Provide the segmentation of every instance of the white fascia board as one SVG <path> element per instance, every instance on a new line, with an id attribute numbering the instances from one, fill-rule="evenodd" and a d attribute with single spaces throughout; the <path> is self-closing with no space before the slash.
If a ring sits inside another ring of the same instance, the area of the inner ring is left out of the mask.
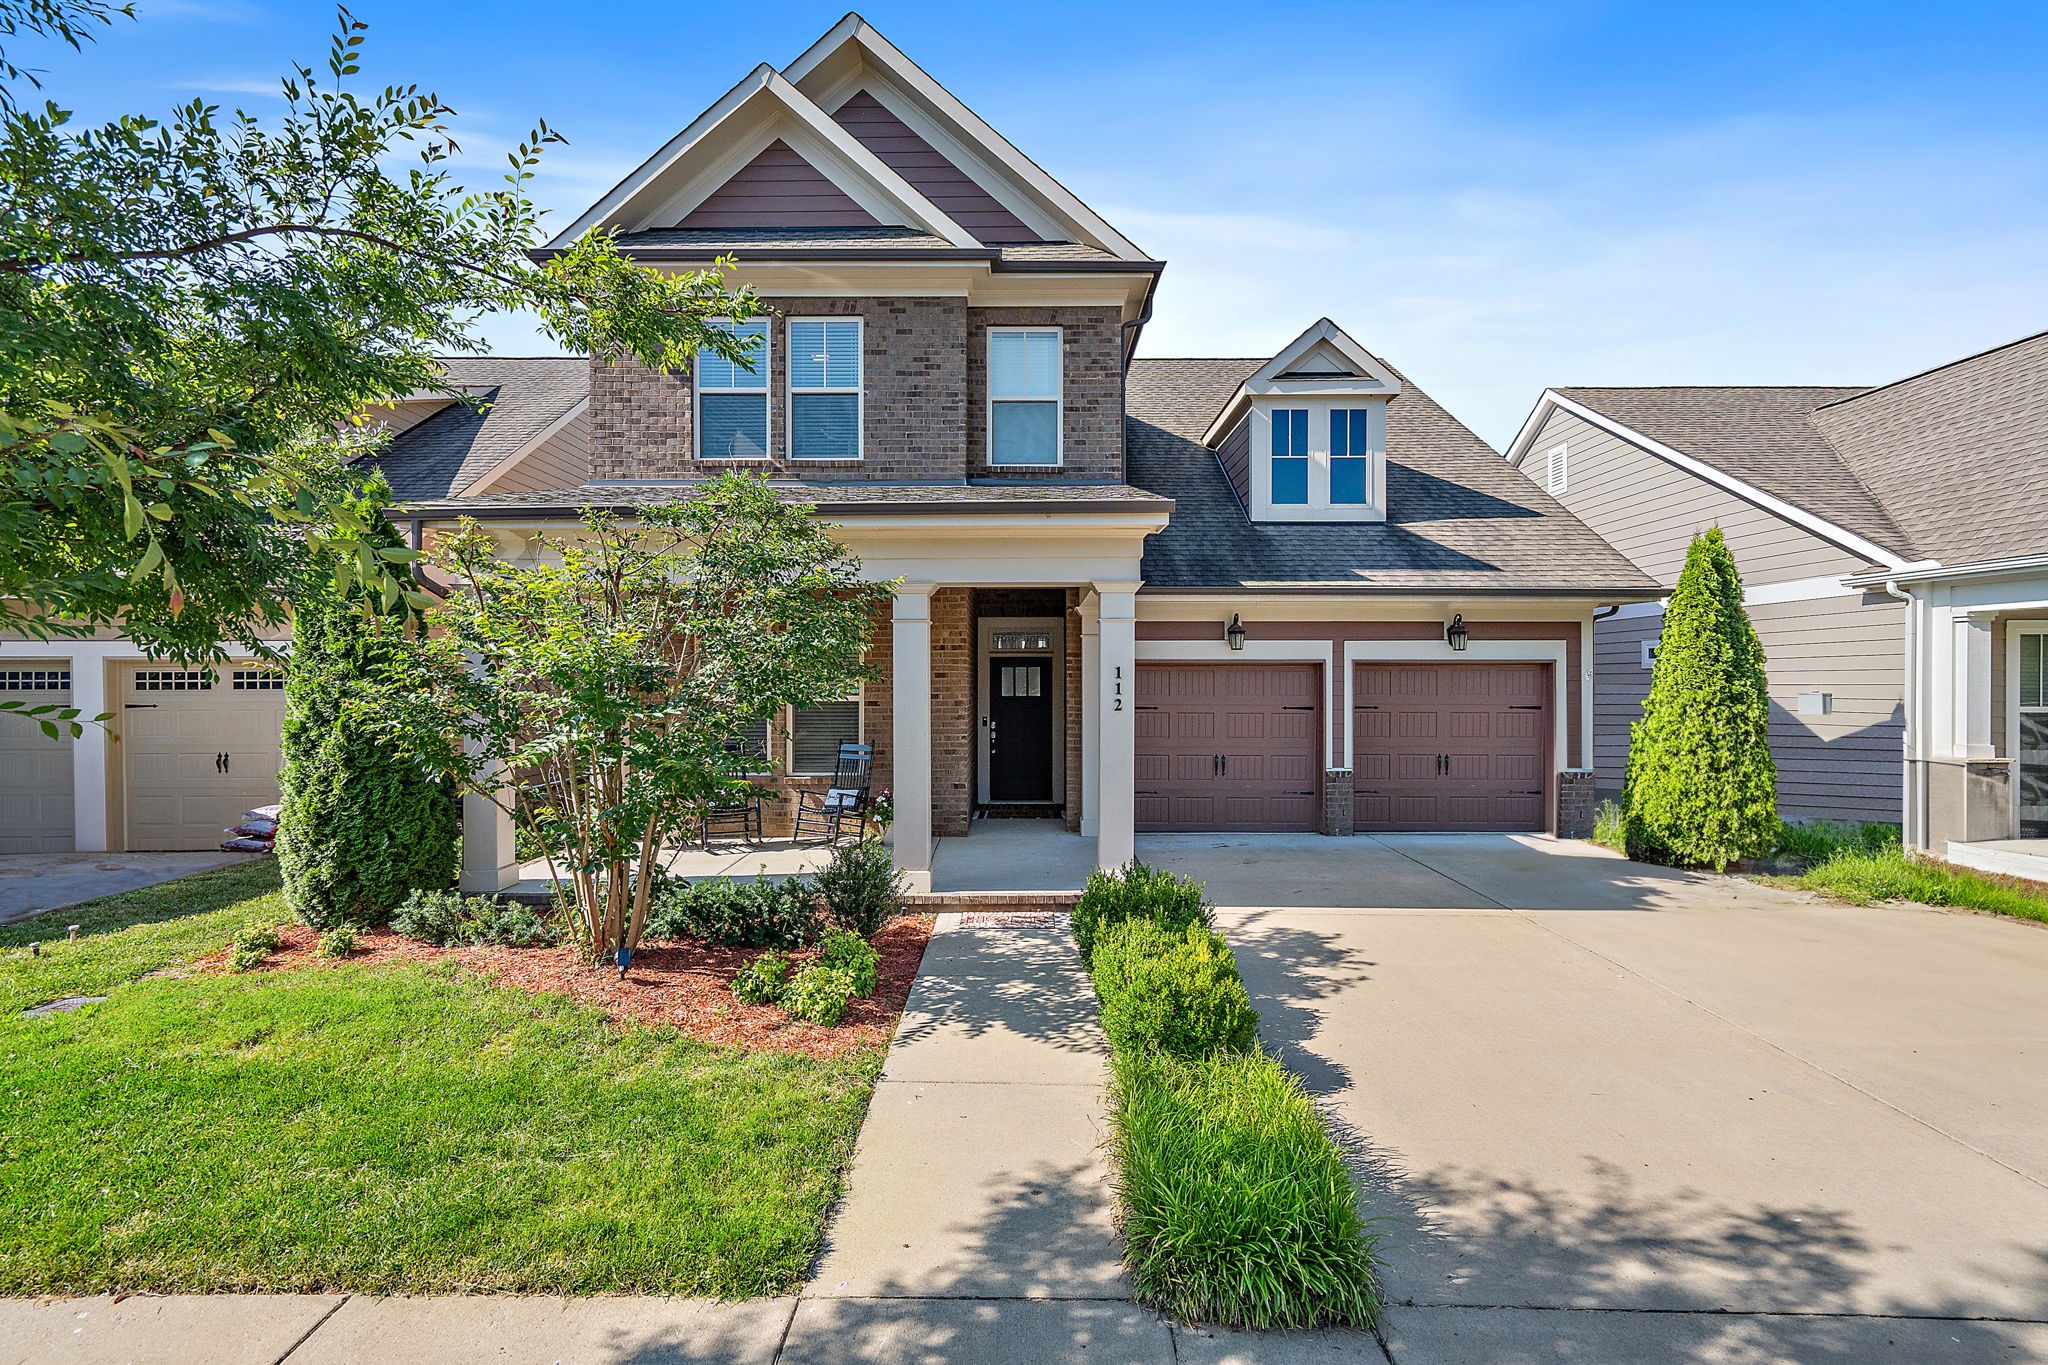
<path id="1" fill-rule="evenodd" d="M 831 119 L 778 72 L 763 63 L 549 244 L 550 249 L 565 247 L 596 226 L 617 225 L 633 202 L 692 155 L 703 156 L 721 131 L 745 122 L 757 101 L 764 101 L 837 157 L 903 215 L 956 247 L 974 249 L 981 243 Z"/>
<path id="2" fill-rule="evenodd" d="M 941 121 L 957 128 L 963 142 L 980 151 L 989 162 L 1044 201 L 1057 216 L 1069 223 L 1076 236 L 1125 260 L 1150 260 L 1138 247 L 1020 151 L 856 14 L 849 14 L 783 70 L 783 74 L 798 86 L 849 43 L 857 45 L 865 59 L 932 111 Z"/>
<path id="3" fill-rule="evenodd" d="M 480 495 L 499 483 L 520 464 L 568 426 L 580 415 L 588 411 L 591 400 L 586 396 L 575 403 L 556 419 L 518 449 L 459 490 L 458 496 Z"/>
<path id="4" fill-rule="evenodd" d="M 1944 581 L 2029 573 L 2048 569 L 2048 554 L 2036 554 L 1945 566 L 1935 559 L 1900 566 L 1896 571 L 1856 575 L 1844 581 L 1856 586 L 1881 586 L 1887 582 L 1903 583 Z"/>
<path id="5" fill-rule="evenodd" d="M 1555 407 L 1551 400 L 1555 397 L 1553 391 L 1546 390 L 1539 398 L 1512 441 L 1503 453 L 1504 460 L 1518 468 L 1526 457 L 1545 421 Z"/>
<path id="6" fill-rule="evenodd" d="M 1202 443 L 1213 447 L 1243 416 L 1255 396 L 1347 397 L 1390 399 L 1402 393 L 1401 383 L 1389 368 L 1325 316 L 1285 346 L 1242 383 L 1205 430 Z M 1297 361 L 1320 344 L 1327 343 L 1372 382 L 1338 376 L 1308 379 L 1281 379 Z"/>
<path id="7" fill-rule="evenodd" d="M 1690 456 L 1552 390 L 1546 390 L 1536 409 L 1505 457 L 1516 464 L 1526 452 L 1525 442 L 1541 424 L 1538 419 L 1552 409 L 1567 412 L 1844 549 L 1894 569 L 1904 567 L 1908 562 L 1892 551 Z"/>

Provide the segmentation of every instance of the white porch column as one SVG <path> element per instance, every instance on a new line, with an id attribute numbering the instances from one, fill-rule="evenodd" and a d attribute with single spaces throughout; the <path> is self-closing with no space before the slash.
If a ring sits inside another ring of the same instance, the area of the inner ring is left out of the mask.
<path id="1" fill-rule="evenodd" d="M 1096 674 L 1099 751 L 1095 810 L 1098 867 L 1118 868 L 1134 859 L 1135 596 L 1137 583 L 1097 583 L 1099 644 Z"/>
<path id="2" fill-rule="evenodd" d="M 1099 602 L 1092 589 L 1083 595 L 1079 608 L 1081 627 L 1081 676 L 1082 694 L 1080 699 L 1082 740 L 1081 807 L 1079 814 L 1079 834 L 1090 839 L 1098 834 L 1100 735 L 1099 703 L 1100 637 Z"/>
<path id="3" fill-rule="evenodd" d="M 1995 754 L 1992 711 L 1993 619 L 1992 615 L 1959 613 L 1954 617 L 1957 717 L 1956 754 L 1971 759 L 1992 758 Z"/>
<path id="4" fill-rule="evenodd" d="M 892 788 L 894 815 L 891 836 L 894 861 L 911 893 L 927 893 L 931 887 L 932 818 L 931 632 L 930 599 L 935 583 L 904 583 L 897 588 L 892 611 L 892 683 L 893 727 Z"/>
<path id="5" fill-rule="evenodd" d="M 107 681 L 109 662 L 100 652 L 74 654 L 69 661 L 71 674 L 71 705 L 78 710 L 82 731 L 72 744 L 74 806 L 74 850 L 81 852 L 111 851 L 108 815 L 108 774 L 110 746 L 108 726 L 119 724 L 118 714 L 105 723 L 93 723 L 93 717 L 109 712 Z"/>
<path id="6" fill-rule="evenodd" d="M 491 895 L 514 886 L 520 879 L 513 820 L 510 811 L 478 794 L 465 794 L 462 799 L 462 861 L 458 886 L 464 894 Z M 500 799 L 510 801 L 514 795 L 508 788 L 500 786 Z M 492 777 L 503 779 L 503 765 L 493 765 Z"/>

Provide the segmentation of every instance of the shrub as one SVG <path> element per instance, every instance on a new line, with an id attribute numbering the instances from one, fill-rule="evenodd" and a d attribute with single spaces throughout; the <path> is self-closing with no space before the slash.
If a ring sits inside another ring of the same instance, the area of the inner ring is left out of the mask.
<path id="1" fill-rule="evenodd" d="M 1631 858 L 1725 869 L 1730 862 L 1770 851 L 1781 827 L 1775 804 L 1775 767 L 1769 747 L 1765 655 L 1743 607 L 1740 575 L 1718 527 L 1695 536 L 1668 605 L 1642 717 L 1633 725 L 1622 800 L 1626 850 Z"/>
<path id="2" fill-rule="evenodd" d="M 1194 923 L 1175 934 L 1148 920 L 1128 920 L 1105 929 L 1095 941 L 1092 970 L 1103 1030 L 1117 1052 L 1159 1051 L 1178 1056 L 1196 1056 L 1219 1050 L 1248 1051 L 1257 1046 L 1257 1019 L 1227 943 L 1217 934 Z"/>
<path id="3" fill-rule="evenodd" d="M 229 968 L 235 972 L 247 972 L 263 964 L 281 944 L 274 925 L 248 930 L 233 943 L 229 958 Z"/>
<path id="4" fill-rule="evenodd" d="M 1602 802 L 1597 811 L 1592 833 L 1590 837 L 1591 842 L 1618 852 L 1625 852 L 1624 821 L 1622 809 L 1616 802 L 1610 800 Z"/>
<path id="5" fill-rule="evenodd" d="M 672 881 L 655 890 L 645 936 L 660 939 L 695 937 L 715 946 L 787 948 L 800 947 L 816 934 L 819 919 L 815 891 L 807 880 L 796 876 L 777 884 L 763 877 L 749 881 L 709 878 L 693 883 Z"/>
<path id="6" fill-rule="evenodd" d="M 456 880 L 459 800 L 452 786 L 400 754 L 377 727 L 377 714 L 358 699 L 365 680 L 388 662 L 393 650 L 382 624 L 364 617 L 365 598 L 337 593 L 321 574 L 315 576 L 293 594 L 293 643 L 288 663 L 282 736 L 281 809 L 276 848 L 288 905 L 304 922 L 321 931 L 342 923 L 375 924 L 386 918 L 415 889 L 446 889 Z M 381 515 L 369 515 L 369 538 L 397 550 L 403 543 Z"/>
<path id="7" fill-rule="evenodd" d="M 813 962 L 798 972 L 783 995 L 783 1004 L 796 1016 L 823 1025 L 835 1025 L 841 1021 L 856 993 L 854 979 L 845 969 Z"/>
<path id="8" fill-rule="evenodd" d="M 901 874 L 895 869 L 888 848 L 878 839 L 865 839 L 836 849 L 828 865 L 814 875 L 815 890 L 824 905 L 827 918 L 867 940 L 874 937 L 899 910 L 902 896 Z"/>
<path id="9" fill-rule="evenodd" d="M 1201 883 L 1135 862 L 1113 873 L 1098 870 L 1092 873 L 1072 913 L 1071 929 L 1085 964 L 1091 962 L 1095 940 L 1109 926 L 1133 918 L 1152 920 L 1169 931 L 1181 932 L 1191 925 L 1212 926 Z"/>
<path id="10" fill-rule="evenodd" d="M 743 1003 L 760 1005 L 774 1003 L 783 995 L 789 964 L 788 959 L 777 953 L 769 952 L 762 955 L 746 965 L 736 976 L 731 985 L 732 995 Z"/>
<path id="11" fill-rule="evenodd" d="M 340 958 L 350 956 L 358 948 L 358 931 L 354 925 L 344 922 L 320 934 L 319 951 L 322 956 Z"/>
<path id="12" fill-rule="evenodd" d="M 824 931 L 817 960 L 824 965 L 845 971 L 853 981 L 855 994 L 862 997 L 871 996 L 877 987 L 879 958 L 877 950 L 864 938 L 845 929 L 834 927 Z"/>
<path id="13" fill-rule="evenodd" d="M 1116 1177 L 1134 1291 L 1139 1301 L 1186 1320 L 1260 1329 L 1304 1329 L 1326 1324 L 1368 1326 L 1380 1310 L 1374 1280 L 1376 1235 L 1366 1233 L 1356 1208 L 1350 1170 L 1299 1082 L 1263 1052 L 1218 1052 L 1197 1060 L 1129 1053 L 1116 1059 L 1114 1100 Z"/>
<path id="14" fill-rule="evenodd" d="M 441 946 L 486 945 L 525 947 L 553 944 L 563 940 L 560 921 L 541 914 L 524 904 L 446 891 L 415 891 L 391 920 L 395 932 Z"/>

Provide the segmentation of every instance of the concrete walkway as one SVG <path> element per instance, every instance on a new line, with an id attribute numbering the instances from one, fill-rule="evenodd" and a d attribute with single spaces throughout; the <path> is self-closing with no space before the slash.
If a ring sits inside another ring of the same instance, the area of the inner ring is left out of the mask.
<path id="1" fill-rule="evenodd" d="M 18 854 L 0 855 L 0 926 L 103 897 L 140 889 L 264 856 L 216 851 L 191 852 Z M 54 932 L 61 937 L 62 925 L 57 925 Z"/>

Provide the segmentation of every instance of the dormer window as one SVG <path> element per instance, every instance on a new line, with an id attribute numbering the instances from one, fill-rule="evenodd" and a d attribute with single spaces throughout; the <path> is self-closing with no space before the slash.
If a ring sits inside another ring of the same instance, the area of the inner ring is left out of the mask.
<path id="1" fill-rule="evenodd" d="M 1373 447 L 1370 440 L 1371 410 L 1365 407 L 1332 409 L 1331 416 L 1330 474 L 1330 501 L 1333 506 L 1363 505 L 1370 501 L 1370 466 Z"/>
<path id="2" fill-rule="evenodd" d="M 1309 484 L 1308 411 L 1304 409 L 1276 409 L 1271 415 L 1271 502 L 1277 505 L 1306 505 L 1309 501 Z"/>
<path id="3" fill-rule="evenodd" d="M 769 450 L 768 414 L 769 356 L 768 327 L 765 319 L 743 322 L 717 321 L 712 324 L 746 345 L 745 365 L 707 351 L 697 356 L 697 406 L 698 458 L 706 460 L 763 459 Z"/>

